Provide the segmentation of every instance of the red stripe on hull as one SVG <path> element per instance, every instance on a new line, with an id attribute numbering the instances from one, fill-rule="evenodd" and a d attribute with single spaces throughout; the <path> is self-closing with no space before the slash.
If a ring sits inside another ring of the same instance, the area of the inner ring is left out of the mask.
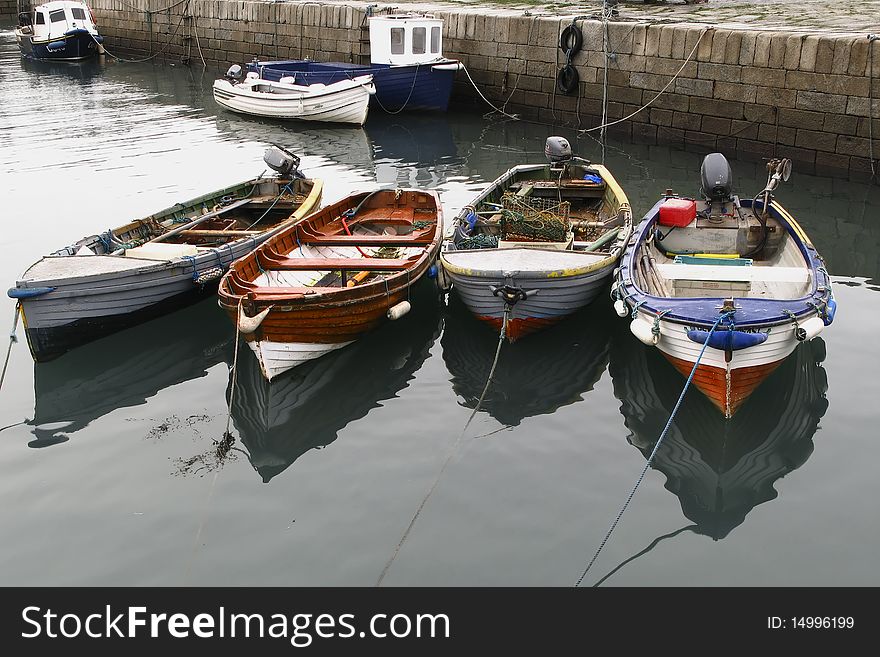
<path id="1" fill-rule="evenodd" d="M 726 369 L 700 364 L 695 372 L 693 382 L 700 391 L 713 402 L 720 411 L 728 418 L 732 417 L 754 390 L 781 364 L 782 360 L 756 366 L 734 369 L 730 371 L 729 390 Z M 665 353 L 661 352 L 683 376 L 688 377 L 693 367 L 693 363 L 673 357 Z"/>
<path id="2" fill-rule="evenodd" d="M 563 317 L 557 317 L 555 318 L 516 318 L 508 320 L 506 334 L 508 340 L 512 343 L 521 338 L 532 333 L 542 330 L 559 322 Z M 491 317 L 487 316 L 478 316 L 479 319 L 487 323 L 500 333 L 502 325 L 502 318 Z"/>

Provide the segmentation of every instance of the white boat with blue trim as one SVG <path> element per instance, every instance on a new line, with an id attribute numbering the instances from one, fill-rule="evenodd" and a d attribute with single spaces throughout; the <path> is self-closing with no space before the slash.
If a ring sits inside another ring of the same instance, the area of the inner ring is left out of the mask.
<path id="1" fill-rule="evenodd" d="M 816 338 L 833 320 L 836 310 L 830 277 L 818 252 L 796 220 L 773 198 L 773 192 L 781 180 L 788 180 L 792 164 L 786 158 L 769 161 L 767 186 L 752 199 L 741 199 L 733 193 L 732 172 L 723 154 L 713 153 L 705 157 L 701 172 L 701 199 L 679 197 L 669 192 L 647 214 L 636 229 L 624 255 L 612 293 L 618 315 L 631 317 L 630 331 L 645 344 L 654 345 L 686 377 L 694 370 L 693 383 L 729 418 L 768 375 L 802 342 Z"/>

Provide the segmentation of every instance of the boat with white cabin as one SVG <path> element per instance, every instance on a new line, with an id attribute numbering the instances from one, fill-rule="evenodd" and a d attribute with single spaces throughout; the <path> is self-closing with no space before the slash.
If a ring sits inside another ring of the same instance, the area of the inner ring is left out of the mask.
<path id="1" fill-rule="evenodd" d="M 98 54 L 103 54 L 103 38 L 98 31 L 93 13 L 85 3 L 73 0 L 55 0 L 29 8 L 29 3 L 19 2 L 18 25 L 15 29 L 16 38 L 23 57 L 39 60 L 60 61 L 76 61 L 90 58 Z"/>
<path id="2" fill-rule="evenodd" d="M 277 61 L 254 61 L 248 64 L 248 71 L 257 73 L 262 79 L 275 81 L 292 77 L 297 84 L 306 85 L 317 83 L 328 85 L 362 75 L 372 75 L 376 93 L 371 98 L 371 104 L 391 113 L 403 111 L 446 111 L 451 93 L 455 72 L 464 67 L 459 61 L 444 57 L 442 53 L 442 20 L 430 14 L 407 13 L 368 16 L 370 51 L 370 64 L 359 64 L 344 62 L 316 62 L 308 59 Z"/>

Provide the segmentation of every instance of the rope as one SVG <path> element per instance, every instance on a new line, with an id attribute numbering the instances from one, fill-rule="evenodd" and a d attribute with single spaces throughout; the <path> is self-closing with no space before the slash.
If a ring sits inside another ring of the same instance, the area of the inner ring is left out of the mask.
<path id="1" fill-rule="evenodd" d="M 293 194 L 293 192 L 290 188 L 290 183 L 287 183 L 281 190 L 267 210 L 257 219 L 245 229 L 249 230 L 263 219 L 274 207 L 277 203 L 284 195 L 285 191 Z"/>
<path id="2" fill-rule="evenodd" d="M 622 118 L 591 128 L 579 130 L 580 133 L 585 133 L 604 129 L 630 119 L 652 105 L 654 101 L 667 91 L 667 90 L 678 77 L 694 55 L 703 37 L 711 28 L 706 28 L 701 33 L 692 50 L 686 59 L 676 73 L 670 80 L 652 99 L 630 114 Z"/>
<path id="3" fill-rule="evenodd" d="M 869 156 L 871 168 L 872 179 L 876 178 L 877 173 L 875 162 L 873 144 L 873 128 L 874 114 L 873 110 L 874 100 L 873 94 L 874 74 L 873 68 L 874 52 L 874 42 L 880 39 L 880 35 L 874 35 L 872 34 L 868 36 L 869 42 L 869 50 L 868 54 L 869 64 L 869 96 L 868 119 L 869 145 Z"/>
<path id="4" fill-rule="evenodd" d="M 175 29 L 161 50 L 144 58 L 138 59 L 126 59 L 119 57 L 111 52 L 104 46 L 105 53 L 118 61 L 128 63 L 142 63 L 150 60 L 165 52 L 172 43 L 173 40 L 187 16 L 183 14 Z M 154 11 L 145 11 L 149 15 L 161 11 L 165 11 L 169 9 L 185 2 L 188 4 L 189 0 L 182 0 L 162 10 Z M 94 36 L 90 34 L 97 45 L 98 43 Z M 152 37 L 152 28 L 149 35 Z M 137 11 L 142 11 L 139 7 Z"/>
<path id="5" fill-rule="evenodd" d="M 471 414 L 461 433 L 452 446 L 446 459 L 425 496 L 422 500 L 411 520 L 377 580 L 375 587 L 379 587 L 389 571 L 427 502 L 439 483 L 440 479 L 453 458 L 462 439 L 470 423 L 480 406 L 491 382 L 498 360 L 500 350 L 505 338 L 507 322 L 510 310 L 510 305 L 506 303 L 499 340 L 495 356 L 486 385 L 476 407 Z"/>
<path id="6" fill-rule="evenodd" d="M 635 485 L 629 494 L 625 502 L 592 558 L 576 582 L 575 587 L 579 586 L 594 563 L 607 542 L 633 497 L 651 464 L 675 417 L 696 372 L 698 366 L 704 354 L 712 335 L 720 323 L 731 316 L 733 311 L 722 314 L 717 318 L 709 331 L 705 341 L 676 403 L 665 426 L 658 439 Z"/>
<path id="7" fill-rule="evenodd" d="M 14 319 L 12 329 L 9 336 L 9 343 L 2 371 L 0 375 L 0 389 L 2 389 L 2 385 L 4 380 L 11 354 L 12 345 L 16 343 L 17 341 L 16 333 L 17 325 L 20 313 L 20 302 L 17 302 L 14 309 Z"/>
<path id="8" fill-rule="evenodd" d="M 639 552 L 623 561 L 594 584 L 594 587 L 597 587 L 626 565 L 649 552 L 661 542 L 670 538 L 673 538 L 686 531 L 696 531 L 699 525 L 688 525 L 672 532 L 655 538 L 649 545 Z"/>
<path id="9" fill-rule="evenodd" d="M 394 111 L 388 110 L 381 102 L 377 93 L 374 97 L 377 103 L 383 111 L 391 115 L 397 114 L 403 111 L 406 107 L 412 95 L 416 85 L 420 64 L 416 64 L 416 70 L 413 76 L 413 81 L 408 96 L 401 107 Z"/>
<path id="10" fill-rule="evenodd" d="M 199 37 L 195 19 L 195 15 L 190 16 L 192 23 L 192 31 L 195 36 L 197 47 L 201 60 L 203 64 L 203 67 L 207 68 L 206 62 L 201 50 L 200 45 Z M 276 59 L 277 57 L 277 49 L 276 51 Z M 276 14 L 277 12 L 277 5 L 276 7 Z M 277 22 L 276 24 L 276 31 L 277 29 Z"/>
<path id="11" fill-rule="evenodd" d="M 226 427 L 224 435 L 224 439 L 228 436 L 230 427 L 235 390 L 237 367 L 237 361 L 239 350 L 240 326 L 240 317 L 243 299 L 240 297 L 237 309 L 236 322 L 236 330 L 234 354 L 232 369 L 231 379 L 230 398 L 229 402 Z"/>
<path id="12" fill-rule="evenodd" d="M 461 65 L 468 79 L 481 98 L 495 111 L 511 119 L 518 120 L 520 116 L 513 114 L 509 114 L 489 101 L 476 85 L 463 61 Z"/>

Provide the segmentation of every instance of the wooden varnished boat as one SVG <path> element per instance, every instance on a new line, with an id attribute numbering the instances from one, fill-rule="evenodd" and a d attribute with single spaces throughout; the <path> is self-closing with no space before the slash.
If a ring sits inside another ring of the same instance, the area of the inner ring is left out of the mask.
<path id="1" fill-rule="evenodd" d="M 267 150 L 263 160 L 279 174 L 275 176 L 262 176 L 193 198 L 99 234 L 87 236 L 38 260 L 26 270 L 7 294 L 19 302 L 30 350 L 36 362 L 48 361 L 77 346 L 180 308 L 214 292 L 220 277 L 234 260 L 248 253 L 273 234 L 294 223 L 320 207 L 323 181 L 305 178 L 298 170 L 299 157 L 275 146 Z"/>
<path id="2" fill-rule="evenodd" d="M 397 319 L 409 310 L 410 287 L 429 271 L 440 247 L 442 218 L 439 198 L 435 192 L 411 189 L 379 190 L 354 194 L 307 217 L 303 222 L 274 236 L 249 255 L 234 263 L 219 285 L 219 301 L 258 358 L 263 375 L 270 380 L 293 367 L 351 343 L 387 319 Z"/>
<path id="3" fill-rule="evenodd" d="M 708 154 L 702 166 L 702 200 L 683 198 L 668 192 L 646 215 L 637 227 L 623 257 L 613 292 L 618 315 L 632 317 L 631 330 L 643 343 L 656 346 L 685 377 L 697 366 L 692 382 L 729 418 L 755 389 L 803 341 L 813 339 L 832 323 L 836 309 L 831 280 L 821 257 L 796 220 L 773 198 L 772 190 L 790 175 L 790 160 L 770 160 L 767 186 L 752 199 L 741 199 L 732 193 L 731 169 L 722 154 Z"/>

